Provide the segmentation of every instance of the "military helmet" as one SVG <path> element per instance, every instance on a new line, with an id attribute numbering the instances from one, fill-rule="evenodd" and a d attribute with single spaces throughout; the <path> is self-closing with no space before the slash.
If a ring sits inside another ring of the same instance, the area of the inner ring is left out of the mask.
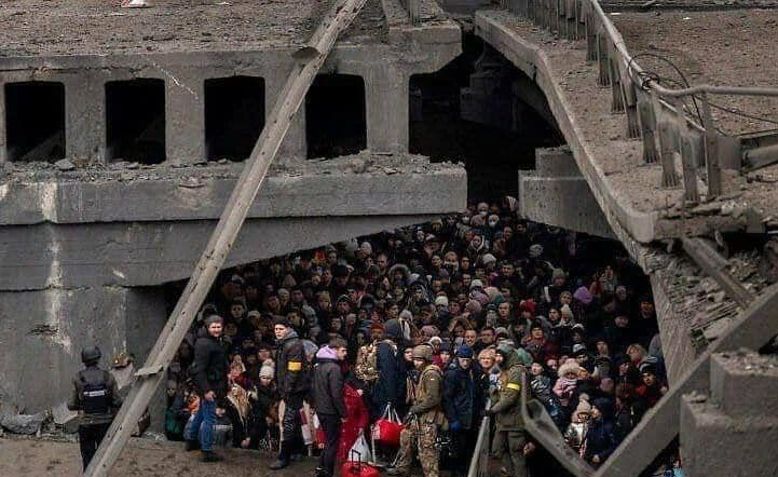
<path id="1" fill-rule="evenodd" d="M 412 359 L 422 359 L 428 362 L 432 362 L 433 355 L 432 348 L 428 345 L 422 344 L 414 347 L 412 353 Z"/>
<path id="2" fill-rule="evenodd" d="M 83 363 L 87 363 L 99 361 L 102 355 L 100 349 L 96 346 L 92 346 L 90 347 L 86 347 L 82 349 L 81 354 L 81 358 Z"/>

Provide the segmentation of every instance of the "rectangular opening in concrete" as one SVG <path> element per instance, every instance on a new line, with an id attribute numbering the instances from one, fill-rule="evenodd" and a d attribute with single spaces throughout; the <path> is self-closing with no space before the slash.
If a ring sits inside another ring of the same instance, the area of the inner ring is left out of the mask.
<path id="1" fill-rule="evenodd" d="M 36 82 L 9 83 L 5 85 L 6 109 L 6 124 L 8 160 L 20 162 L 41 161 L 53 162 L 65 157 L 65 91 L 64 84 L 57 82 Z"/>
<path id="2" fill-rule="evenodd" d="M 105 86 L 106 100 L 106 120 L 107 156 L 109 160 L 120 160 L 150 164 L 162 163 L 165 159 L 165 85 L 163 80 L 157 79 L 133 79 L 135 80 L 107 82 Z"/>
<path id="3" fill-rule="evenodd" d="M 218 160 L 224 158 L 234 161 L 242 161 L 249 157 L 265 123 L 265 83 L 263 78 L 242 76 L 205 80 L 205 128 L 208 160 Z"/>
<path id="4" fill-rule="evenodd" d="M 306 98 L 306 134 L 308 158 L 334 157 L 356 153 L 366 148 L 366 122 L 365 89 L 364 81 L 360 76 L 348 75 L 320 75 L 315 80 Z"/>

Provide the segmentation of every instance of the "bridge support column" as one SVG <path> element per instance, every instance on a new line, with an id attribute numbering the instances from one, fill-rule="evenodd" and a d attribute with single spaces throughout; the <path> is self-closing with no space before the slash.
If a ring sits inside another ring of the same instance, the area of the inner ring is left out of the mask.
<path id="1" fill-rule="evenodd" d="M 277 154 L 276 162 L 280 164 L 288 164 L 305 160 L 307 156 L 306 121 L 305 105 L 303 104 L 299 109 L 292 120 L 289 128 Z M 286 74 L 277 74 L 266 78 L 266 97 L 265 104 L 266 118 L 269 118 L 276 101 L 282 90 L 285 84 L 286 78 Z"/>
<path id="2" fill-rule="evenodd" d="M 593 196 L 588 184 L 581 174 L 569 149 L 564 147 L 551 149 L 537 149 L 536 154 L 536 169 L 532 171 L 519 171 L 519 199 L 520 215 L 531 220 L 564 228 L 608 238 L 615 238 L 613 233 L 602 211 Z"/>
<path id="3" fill-rule="evenodd" d="M 176 164 L 189 164 L 203 161 L 206 157 L 205 132 L 204 80 L 196 75 L 185 73 L 181 74 L 172 73 L 165 79 L 165 129 L 166 161 Z"/>
<path id="4" fill-rule="evenodd" d="M 374 152 L 407 152 L 409 141 L 409 77 L 403 72 L 389 66 L 380 65 L 369 69 L 364 77 L 366 97 L 367 143 L 368 149 Z"/>
<path id="5" fill-rule="evenodd" d="M 106 133 L 105 84 L 102 79 L 93 74 L 86 73 L 71 77 L 64 81 L 65 85 L 65 115 L 66 157 L 71 160 L 87 160 L 91 162 L 104 162 L 106 158 Z"/>

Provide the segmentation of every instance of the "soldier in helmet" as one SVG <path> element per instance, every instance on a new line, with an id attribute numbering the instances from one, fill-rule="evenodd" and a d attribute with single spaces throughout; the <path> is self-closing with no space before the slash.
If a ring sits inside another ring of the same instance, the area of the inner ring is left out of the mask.
<path id="1" fill-rule="evenodd" d="M 525 457 L 535 446 L 526 440 L 524 423 L 521 411 L 521 392 L 523 369 L 520 357 L 515 348 L 507 342 L 503 342 L 498 346 L 496 351 L 499 358 L 501 374 L 498 386 L 492 393 L 492 405 L 488 412 L 495 420 L 495 431 L 492 443 L 492 449 L 495 456 L 502 459 L 504 472 L 508 476 L 525 477 L 527 473 Z"/>
<path id="2" fill-rule="evenodd" d="M 98 364 L 101 357 L 101 352 L 97 346 L 82 349 L 81 356 L 85 368 L 77 373 L 73 381 L 74 389 L 68 404 L 69 410 L 80 411 L 80 416 L 78 432 L 84 471 L 87 468 L 105 434 L 106 434 L 116 412 L 123 402 L 119 395 L 116 380 L 108 371 L 99 368 Z"/>
<path id="3" fill-rule="evenodd" d="M 409 410 L 410 420 L 400 437 L 400 449 L 396 466 L 388 471 L 388 475 L 408 475 L 413 455 L 413 446 L 417 446 L 424 477 L 439 477 L 439 457 L 436 442 L 439 427 L 445 424 L 445 415 L 442 408 L 442 387 L 443 375 L 439 367 L 432 363 L 433 357 L 432 349 L 429 345 L 423 344 L 413 348 L 412 355 L 414 367 L 421 372 L 412 407 Z"/>

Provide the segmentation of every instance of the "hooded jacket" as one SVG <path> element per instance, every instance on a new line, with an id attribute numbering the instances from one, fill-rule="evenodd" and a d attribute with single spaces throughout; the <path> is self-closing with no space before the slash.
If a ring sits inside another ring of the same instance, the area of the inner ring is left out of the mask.
<path id="1" fill-rule="evenodd" d="M 466 370 L 461 367 L 456 357 L 453 362 L 447 369 L 444 377 L 443 394 L 443 404 L 446 416 L 450 424 L 457 422 L 461 424 L 461 428 L 467 430 L 472 428 L 476 411 L 475 406 L 477 401 L 476 384 L 477 377 L 476 372 L 472 367 Z"/>
<path id="2" fill-rule="evenodd" d="M 291 395 L 304 395 L 308 390 L 307 375 L 307 363 L 305 357 L 303 342 L 299 338 L 297 333 L 293 330 L 289 330 L 286 336 L 278 342 L 277 349 L 276 380 L 278 392 L 284 400 L 288 400 Z"/>
<path id="3" fill-rule="evenodd" d="M 227 355 L 225 341 L 221 338 L 216 338 L 210 335 L 205 328 L 201 328 L 198 332 L 194 348 L 194 357 L 190 372 L 198 393 L 202 396 L 210 391 L 214 391 L 220 398 L 226 394 L 227 386 Z"/>
<path id="4" fill-rule="evenodd" d="M 318 414 L 336 416 L 343 418 L 347 418 L 347 411 L 344 400 L 343 392 L 344 382 L 340 364 L 337 358 L 336 351 L 328 346 L 324 346 L 316 353 L 316 363 L 314 367 L 313 389 L 314 405 Z"/>
<path id="5" fill-rule="evenodd" d="M 614 432 L 613 417 L 613 405 L 611 400 L 607 398 L 599 398 L 594 400 L 592 404 L 600 411 L 601 417 L 590 422 L 585 439 L 585 453 L 584 458 L 591 463 L 593 456 L 599 456 L 600 463 L 604 462 L 607 457 L 615 450 L 617 443 Z"/>

